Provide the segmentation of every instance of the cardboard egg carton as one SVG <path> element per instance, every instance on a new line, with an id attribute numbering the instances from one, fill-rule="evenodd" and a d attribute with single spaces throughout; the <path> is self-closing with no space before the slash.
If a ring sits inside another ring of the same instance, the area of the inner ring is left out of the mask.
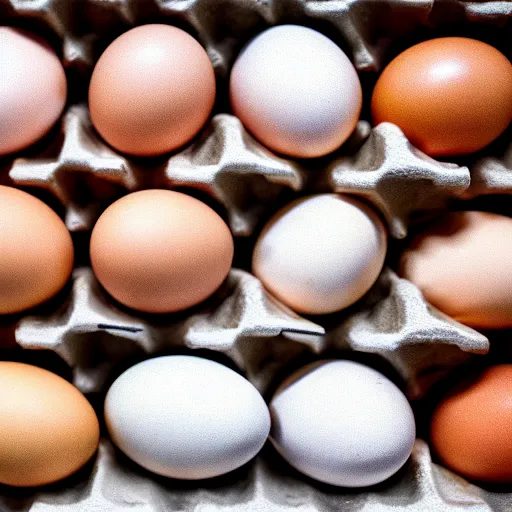
<path id="1" fill-rule="evenodd" d="M 0 161 L 1 179 L 13 185 L 53 196 L 71 232 L 89 232 L 104 208 L 123 194 L 145 188 L 170 188 L 210 197 L 233 231 L 238 247 L 252 247 L 253 235 L 276 208 L 297 195 L 332 191 L 360 195 L 380 211 L 393 238 L 403 239 L 415 222 L 447 208 L 466 207 L 481 196 L 512 193 L 512 157 L 511 130 L 481 155 L 450 162 L 433 160 L 412 146 L 397 126 L 386 123 L 372 129 L 367 121 L 360 121 L 351 139 L 336 154 L 312 162 L 295 161 L 274 155 L 255 140 L 229 112 L 226 80 L 237 52 L 253 35 L 276 23 L 301 23 L 320 29 L 342 46 L 364 77 L 380 69 L 396 37 L 408 37 L 424 29 L 431 35 L 453 26 L 461 33 L 490 29 L 504 41 L 512 26 L 512 1 L 413 0 L 0 0 L 0 23 L 38 31 L 50 41 L 62 57 L 69 81 L 69 104 L 59 125 L 35 147 Z M 317 358 L 354 351 L 371 354 L 392 366 L 410 399 L 421 400 L 444 374 L 490 350 L 487 337 L 447 317 L 426 302 L 417 288 L 386 267 L 370 292 L 354 306 L 341 313 L 322 318 L 301 318 L 269 294 L 246 267 L 232 269 L 224 285 L 208 301 L 189 311 L 174 315 L 143 315 L 121 306 L 107 295 L 86 265 L 75 269 L 69 287 L 47 306 L 6 320 L 5 336 L 25 349 L 52 350 L 71 367 L 73 383 L 91 397 L 102 396 L 119 367 L 152 354 L 191 350 L 199 354 L 218 353 L 232 361 L 266 397 L 288 367 Z M 471 484 L 432 462 L 427 444 L 418 438 L 410 462 L 388 482 L 367 490 L 338 489 L 313 482 L 288 467 L 269 446 L 253 462 L 229 475 L 207 482 L 177 482 L 152 475 L 133 464 L 103 438 L 97 458 L 75 476 L 47 488 L 22 491 L 0 487 L 0 511 L 114 511 L 161 512 L 171 510 L 196 511 L 279 511 L 329 512 L 346 511 L 512 511 L 512 493 L 491 492 Z M 86 105 L 88 80 L 98 56 L 113 39 L 134 25 L 155 22 L 175 24 L 195 35 L 205 47 L 218 77 L 218 99 L 213 118 L 190 145 L 162 158 L 134 159 L 118 154 L 103 142 L 92 126 Z"/>

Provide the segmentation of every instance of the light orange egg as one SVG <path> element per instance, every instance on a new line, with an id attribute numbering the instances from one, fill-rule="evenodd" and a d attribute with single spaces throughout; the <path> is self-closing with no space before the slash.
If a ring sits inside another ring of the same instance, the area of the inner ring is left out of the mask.
<path id="1" fill-rule="evenodd" d="M 56 213 L 43 202 L 29 194 L 11 187 L 0 185 L 0 314 L 16 313 L 33 307 L 53 297 L 65 284 L 69 278 L 73 267 L 74 251 L 71 237 L 65 225 Z"/>
<path id="2" fill-rule="evenodd" d="M 125 153 L 142 156 L 158 155 L 177 149 L 194 137 L 205 123 L 213 107 L 216 87 L 213 67 L 205 51 L 194 38 L 182 30 L 168 25 L 152 24 L 133 28 L 114 40 L 101 56 L 93 71 L 89 92 L 89 106 L 93 124 L 104 139 L 116 149 Z"/>
<path id="3" fill-rule="evenodd" d="M 512 119 L 512 65 L 506 57 L 492 46 L 477 40 L 458 37 L 445 37 L 422 42 L 408 49 L 396 57 L 384 70 L 378 80 L 374 90 L 371 105 L 374 124 L 389 122 L 398 125 L 413 144 L 426 153 L 433 156 L 444 156 L 472 153 L 488 145 L 504 131 Z"/>
<path id="4" fill-rule="evenodd" d="M 434 449 L 443 463 L 451 469 L 469 478 L 491 482 L 512 483 L 512 364 L 490 367 L 469 381 L 463 383 L 446 397 L 437 407 L 431 420 L 431 439 Z"/>
<path id="5" fill-rule="evenodd" d="M 62 479 L 77 471 L 93 456 L 97 449 L 99 441 L 99 424 L 95 412 L 85 397 L 72 385 L 60 377 L 46 370 L 26 364 L 0 361 L 0 483 L 15 486 L 23 487 L 45 485 Z"/>
<path id="6" fill-rule="evenodd" d="M 234 247 L 230 230 L 218 214 L 201 201 L 181 193 L 167 190 L 144 190 L 127 195 L 114 203 L 102 214 L 93 230 L 90 247 L 91 261 L 94 272 L 100 282 L 113 297 L 126 306 L 142 311 L 154 313 L 168 313 L 188 308 L 206 299 L 220 286 L 230 270 Z"/>

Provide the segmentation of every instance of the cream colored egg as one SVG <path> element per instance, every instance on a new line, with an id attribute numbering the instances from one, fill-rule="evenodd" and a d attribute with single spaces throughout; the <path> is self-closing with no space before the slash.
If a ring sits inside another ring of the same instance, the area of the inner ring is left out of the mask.
<path id="1" fill-rule="evenodd" d="M 362 106 L 362 90 L 356 70 L 349 59 L 339 47 L 325 35 L 306 27 L 294 25 L 280 25 L 269 29 L 255 37 L 242 51 L 234 64 L 230 80 L 230 99 L 234 113 L 258 140 L 274 151 L 295 157 L 308 158 L 321 156 L 332 152 L 345 142 L 356 126 Z"/>
<path id="2" fill-rule="evenodd" d="M 334 312 L 350 306 L 364 295 L 374 283 L 382 268 L 386 253 L 387 241 L 385 228 L 376 213 L 369 206 L 358 200 L 344 195 L 324 194 L 299 199 L 281 210 L 266 225 L 257 242 L 253 255 L 253 272 L 274 295 L 297 312 L 312 314 L 322 314 Z"/>

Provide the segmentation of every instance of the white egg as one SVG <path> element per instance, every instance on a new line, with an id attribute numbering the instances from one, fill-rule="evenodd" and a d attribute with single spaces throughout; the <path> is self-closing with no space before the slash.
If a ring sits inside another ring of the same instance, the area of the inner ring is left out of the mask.
<path id="1" fill-rule="evenodd" d="M 272 150 L 291 156 L 306 158 L 324 155 L 337 149 L 350 135 L 356 126 L 362 106 L 362 91 L 357 73 L 349 59 L 335 43 L 321 33 L 306 27 L 293 25 L 281 25 L 267 30 L 257 36 L 242 50 L 233 67 L 230 82 L 230 97 L 233 111 L 253 135 Z"/>
<path id="2" fill-rule="evenodd" d="M 398 387 L 377 371 L 359 363 L 348 361 L 322 361 L 303 368 L 290 377 L 277 391 L 270 405 L 272 421 L 271 441 L 284 458 L 299 471 L 319 481 L 338 486 L 361 487 L 376 484 L 385 480 L 399 470 L 410 456 L 415 439 L 415 420 L 409 403 Z"/>
<path id="3" fill-rule="evenodd" d="M 229 472 L 245 464 L 259 452 L 267 439 L 270 427 L 270 418 L 267 406 L 258 391 L 244 378 L 232 370 L 216 362 L 192 356 L 165 356 L 142 362 L 125 371 L 114 383 L 109 390 L 105 402 L 105 417 L 107 428 L 114 443 L 129 457 L 143 467 L 157 474 L 178 479 L 201 479 L 213 477 Z"/>
<path id="4" fill-rule="evenodd" d="M 335 312 L 351 305 L 364 295 L 374 283 L 381 271 L 386 254 L 387 240 L 385 229 L 377 214 L 369 207 L 357 199 L 335 194 L 323 194 L 299 199 L 279 211 L 265 227 L 258 240 L 253 253 L 253 271 L 269 291 L 295 311 L 308 314 L 323 314 Z"/>

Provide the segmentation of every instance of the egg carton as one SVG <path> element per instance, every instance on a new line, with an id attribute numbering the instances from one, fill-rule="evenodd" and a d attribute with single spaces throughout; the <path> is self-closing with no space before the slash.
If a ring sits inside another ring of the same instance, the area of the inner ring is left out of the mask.
<path id="1" fill-rule="evenodd" d="M 309 357 L 335 350 L 351 350 L 379 354 L 390 361 L 406 382 L 409 398 L 420 399 L 440 377 L 475 354 L 487 353 L 490 341 L 483 335 L 453 320 L 426 303 L 421 293 L 412 283 L 400 278 L 391 269 L 385 269 L 374 286 L 357 307 L 356 311 L 346 315 L 340 324 L 326 331 L 322 326 L 297 315 L 268 293 L 257 278 L 242 269 L 232 269 L 223 287 L 206 303 L 187 314 L 155 316 L 141 315 L 115 304 L 98 283 L 90 268 L 82 267 L 74 270 L 71 291 L 61 306 L 49 314 L 22 317 L 14 328 L 13 336 L 18 345 L 26 349 L 53 350 L 73 369 L 74 384 L 85 393 L 105 391 L 105 385 L 114 367 L 125 359 L 184 347 L 188 349 L 204 349 L 223 353 L 233 360 L 259 390 L 264 394 L 281 367 L 294 358 Z M 435 371 L 426 371 L 435 365 Z"/>
<path id="2" fill-rule="evenodd" d="M 145 188 L 183 189 L 204 199 L 211 198 L 237 238 L 237 249 L 251 247 L 253 234 L 278 206 L 298 195 L 332 191 L 360 195 L 382 213 L 393 238 L 403 239 L 419 220 L 449 208 L 466 208 L 478 204 L 482 196 L 512 193 L 512 157 L 511 130 L 477 158 L 458 159 L 456 163 L 436 161 L 412 146 L 397 126 L 384 123 L 372 129 L 367 121 L 360 121 L 351 139 L 334 155 L 311 162 L 280 158 L 259 144 L 227 110 L 227 79 L 233 61 L 243 44 L 267 26 L 282 23 L 306 24 L 329 35 L 347 52 L 364 79 L 381 67 L 396 36 L 412 37 L 416 31 L 427 30 L 431 34 L 455 27 L 460 33 L 492 29 L 504 42 L 512 24 L 512 1 L 413 0 L 53 0 L 0 0 L 0 23 L 35 30 L 47 37 L 61 55 L 69 81 L 69 104 L 61 122 L 44 140 L 25 152 L 0 160 L 0 180 L 41 193 L 62 213 L 70 232 L 89 232 L 103 209 L 123 194 Z M 73 383 L 90 397 L 102 396 L 119 368 L 150 355 L 191 350 L 207 355 L 218 353 L 232 361 L 265 396 L 289 366 L 334 354 L 370 353 L 391 364 L 410 399 L 420 401 L 443 375 L 489 351 L 489 338 L 443 315 L 425 301 L 417 288 L 386 267 L 370 292 L 360 302 L 342 313 L 323 318 L 301 318 L 270 295 L 246 269 L 232 269 L 224 285 L 210 300 L 186 313 L 160 316 L 138 314 L 118 304 L 104 292 L 88 266 L 75 268 L 69 287 L 52 302 L 27 314 L 4 319 L 3 338 L 26 349 L 52 350 L 71 367 Z M 252 464 L 211 482 L 178 482 L 156 477 L 139 468 L 103 439 L 96 459 L 71 479 L 41 490 L 19 491 L 0 487 L 0 511 L 197 511 L 390 511 L 512 511 L 512 493 L 484 491 L 432 462 L 427 444 L 418 438 L 410 461 L 393 479 L 377 487 L 357 492 L 318 484 L 290 469 L 268 446 Z M 162 158 L 138 159 L 121 156 L 102 141 L 92 126 L 86 105 L 88 79 L 101 52 L 117 35 L 135 25 L 153 22 L 176 24 L 196 36 L 206 49 L 216 71 L 219 97 L 212 120 L 188 147 Z"/>

